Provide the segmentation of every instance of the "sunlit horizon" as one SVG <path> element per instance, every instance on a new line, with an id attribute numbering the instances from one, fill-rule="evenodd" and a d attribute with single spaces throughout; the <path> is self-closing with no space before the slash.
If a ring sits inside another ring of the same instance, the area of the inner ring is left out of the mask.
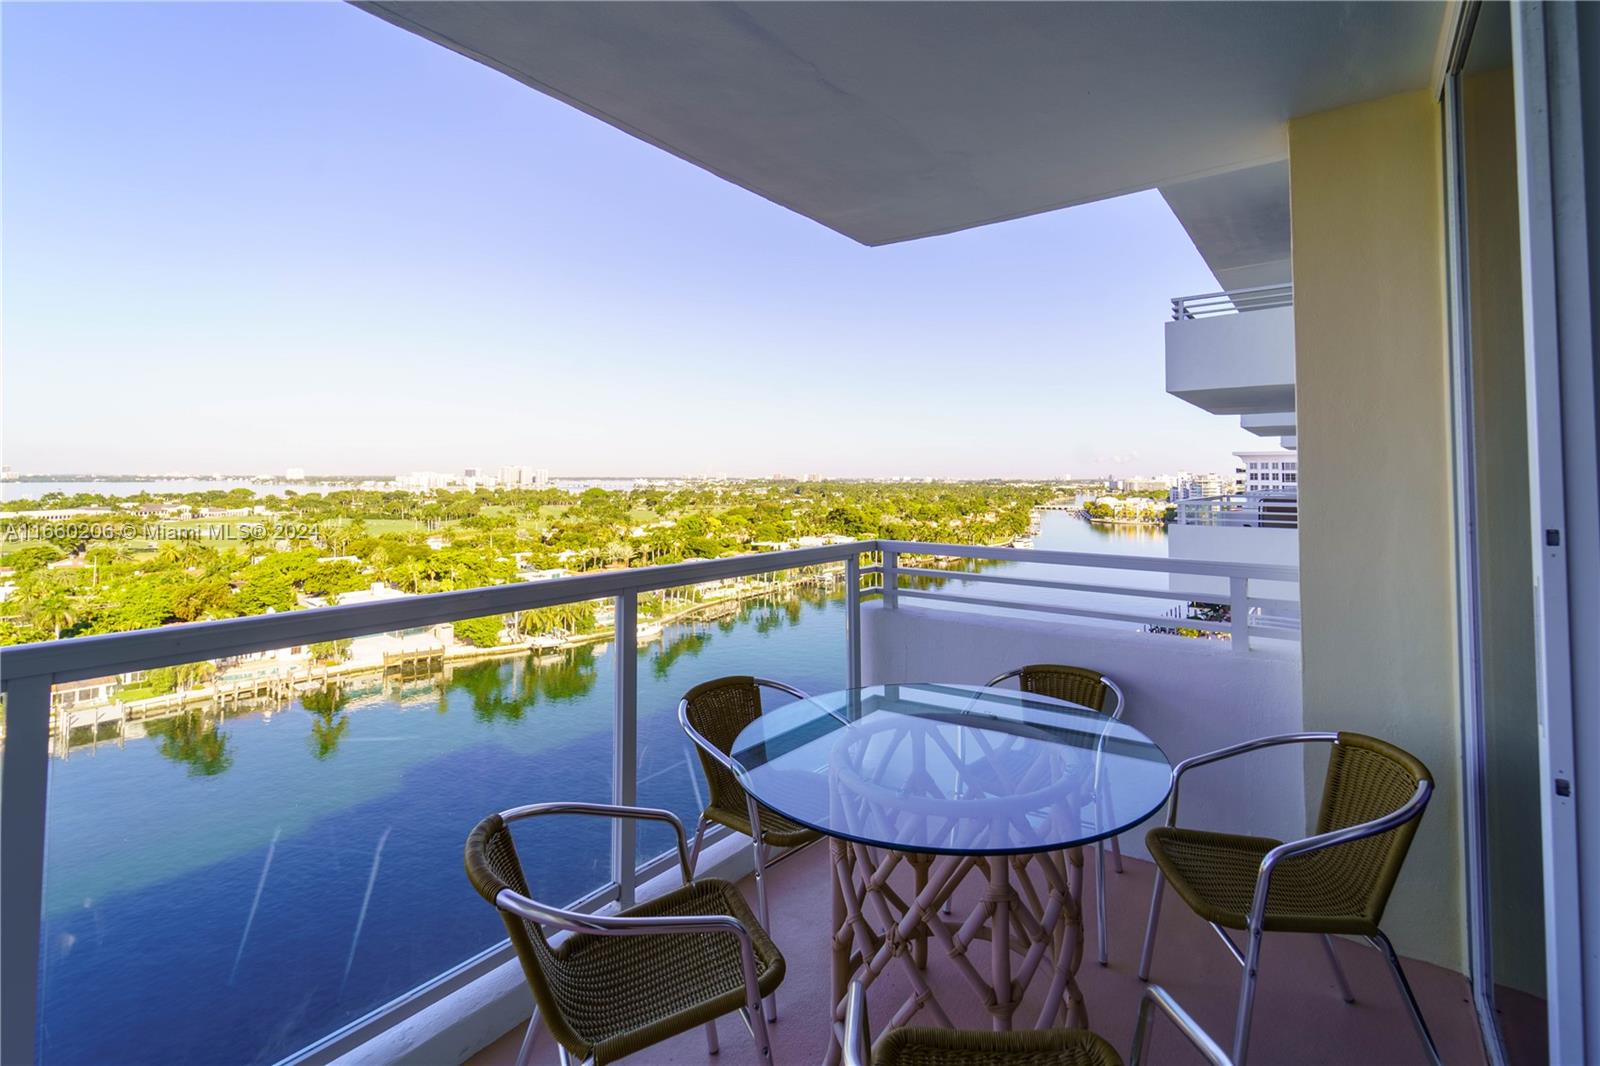
<path id="1" fill-rule="evenodd" d="M 215 473 L 374 476 L 522 463 L 565 477 L 1063 478 L 1232 469 L 1232 451 L 1274 446 L 1164 393 L 1163 330 L 1169 298 L 1218 285 L 1155 191 L 894 246 L 868 249 L 479 65 L 342 4 L 6 5 L 4 12 L 5 464 L 19 475 Z"/>

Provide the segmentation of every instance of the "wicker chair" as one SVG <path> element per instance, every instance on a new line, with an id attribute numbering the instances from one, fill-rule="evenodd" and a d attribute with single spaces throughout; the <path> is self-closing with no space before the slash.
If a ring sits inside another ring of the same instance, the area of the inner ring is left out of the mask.
<path id="1" fill-rule="evenodd" d="M 759 1002 L 777 988 L 785 973 L 784 960 L 735 887 L 723 880 L 692 878 L 683 825 L 664 810 L 577 803 L 547 803 L 516 808 L 487 817 L 470 832 L 465 849 L 466 872 L 475 889 L 500 912 L 536 1002 L 517 1061 L 527 1064 L 541 1013 L 558 1047 L 562 1065 L 607 1063 L 703 1024 L 710 1053 L 718 1051 L 715 1019 L 738 1010 L 755 1038 L 761 1063 L 772 1064 L 769 1036 Z M 676 831 L 683 886 L 612 916 L 586 915 L 532 900 L 508 825 L 513 821 L 551 814 L 585 814 L 669 822 Z M 547 939 L 544 926 L 570 934 L 558 946 Z"/>
<path id="2" fill-rule="evenodd" d="M 859 980 L 851 983 L 846 1009 L 843 1066 L 1122 1066 L 1123 1060 L 1109 1043 L 1089 1030 L 1025 1030 L 1000 1032 L 912 1028 L 890 1028 L 869 1051 L 869 1028 L 864 987 Z M 1225 1053 L 1162 987 L 1148 986 L 1141 1000 L 1130 1059 L 1131 1066 L 1141 1066 L 1148 1043 L 1152 1008 L 1164 1012 L 1212 1066 L 1231 1066 Z"/>
<path id="3" fill-rule="evenodd" d="M 681 727 L 695 745 L 709 786 L 709 801 L 698 822 L 690 855 L 691 869 L 696 866 L 706 828 L 713 822 L 750 837 L 754 859 L 758 917 L 765 925 L 770 923 L 765 887 L 766 848 L 790 848 L 819 839 L 822 834 L 756 802 L 738 782 L 730 760 L 731 749 L 739 733 L 762 713 L 760 689 L 766 687 L 804 700 L 808 694 L 780 682 L 746 676 L 734 676 L 712 680 L 692 688 L 679 703 L 678 714 Z"/>
<path id="4" fill-rule="evenodd" d="M 995 687 L 1015 677 L 1021 691 L 1066 701 L 1104 714 L 1118 721 L 1126 705 L 1122 689 L 1108 677 L 1094 670 L 1066 665 L 1034 664 L 1008 671 L 989 681 L 986 687 Z M 1098 962 L 1102 967 L 1108 964 L 1107 924 L 1105 878 L 1105 843 L 1104 839 L 1095 841 L 1097 922 L 1098 928 Z M 1118 838 L 1113 836 L 1110 841 L 1116 872 L 1123 873 L 1123 861 Z M 1114 818 L 1109 794 L 1097 794 L 1095 802 L 1104 804 L 1103 818 Z"/>
<path id="5" fill-rule="evenodd" d="M 1355 1002 L 1330 940 L 1334 934 L 1361 936 L 1384 955 L 1429 1058 L 1438 1066 L 1439 1054 L 1393 947 L 1378 925 L 1434 786 L 1429 769 L 1409 753 L 1375 738 L 1355 733 L 1298 733 L 1262 738 L 1184 760 L 1174 769 L 1166 826 L 1147 833 L 1147 846 L 1158 868 L 1138 975 L 1147 981 L 1165 882 L 1216 931 L 1244 969 L 1234 1037 L 1233 1060 L 1245 1063 L 1262 936 L 1267 930 L 1319 934 L 1345 1002 Z M 1271 746 L 1324 742 L 1332 745 L 1315 835 L 1287 843 L 1267 838 L 1176 828 L 1180 781 L 1189 769 Z M 1245 930 L 1248 944 L 1241 950 L 1224 930 Z"/>

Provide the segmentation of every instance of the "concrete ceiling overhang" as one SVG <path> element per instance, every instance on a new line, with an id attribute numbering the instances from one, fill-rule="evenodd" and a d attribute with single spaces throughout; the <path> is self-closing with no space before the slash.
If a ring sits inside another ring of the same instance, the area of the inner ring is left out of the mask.
<path id="1" fill-rule="evenodd" d="M 1163 197 L 1224 289 L 1232 290 L 1290 283 L 1290 198 L 1288 161 L 1281 160 L 1160 187 Z"/>
<path id="2" fill-rule="evenodd" d="M 1443 12 L 1440 3 L 899 3 L 526 3 L 363 0 L 358 7 L 470 57 L 868 246 L 905 241 L 1150 188 L 1179 188 L 1216 175 L 1280 162 L 1286 157 L 1286 119 L 1427 84 Z"/>

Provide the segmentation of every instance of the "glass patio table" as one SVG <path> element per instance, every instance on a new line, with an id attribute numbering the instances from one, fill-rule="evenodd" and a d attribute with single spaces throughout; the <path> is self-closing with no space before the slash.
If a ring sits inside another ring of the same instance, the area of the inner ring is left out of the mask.
<path id="1" fill-rule="evenodd" d="M 916 682 L 815 695 L 764 713 L 739 734 L 730 754 L 742 786 L 760 803 L 829 837 L 833 878 L 832 963 L 835 1037 L 828 1061 L 838 1057 L 847 984 L 857 973 L 868 986 L 898 959 L 915 992 L 887 1023 L 900 1026 L 925 1007 L 942 1026 L 952 1023 L 926 979 L 929 940 L 938 943 L 990 1013 L 995 1030 L 1007 1029 L 1034 976 L 1048 972 L 1050 983 L 1034 1027 L 1052 1027 L 1064 1007 L 1070 1025 L 1087 1025 L 1087 1011 L 1074 977 L 1083 955 L 1082 846 L 1137 826 L 1162 807 L 1170 790 L 1171 766 L 1160 747 L 1137 729 L 1086 707 L 1016 690 Z M 987 881 L 977 903 L 965 914 L 950 914 L 957 887 L 976 870 Z M 967 955 L 979 939 L 990 942 L 987 976 Z M 911 874 L 891 879 L 903 865 Z"/>

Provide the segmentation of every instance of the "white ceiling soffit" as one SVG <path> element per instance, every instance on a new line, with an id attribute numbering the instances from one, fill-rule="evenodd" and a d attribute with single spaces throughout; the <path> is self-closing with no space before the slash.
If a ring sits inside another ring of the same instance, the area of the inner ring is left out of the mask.
<path id="1" fill-rule="evenodd" d="M 494 68 L 864 244 L 876 245 L 929 236 L 1285 158 L 1285 119 L 1426 84 L 1442 12 L 1438 3 L 786 3 L 522 3 L 365 0 L 358 7 Z"/>
<path id="2" fill-rule="evenodd" d="M 1287 159 L 1161 187 L 1161 194 L 1225 290 L 1287 283 L 1291 280 L 1289 170 Z"/>

